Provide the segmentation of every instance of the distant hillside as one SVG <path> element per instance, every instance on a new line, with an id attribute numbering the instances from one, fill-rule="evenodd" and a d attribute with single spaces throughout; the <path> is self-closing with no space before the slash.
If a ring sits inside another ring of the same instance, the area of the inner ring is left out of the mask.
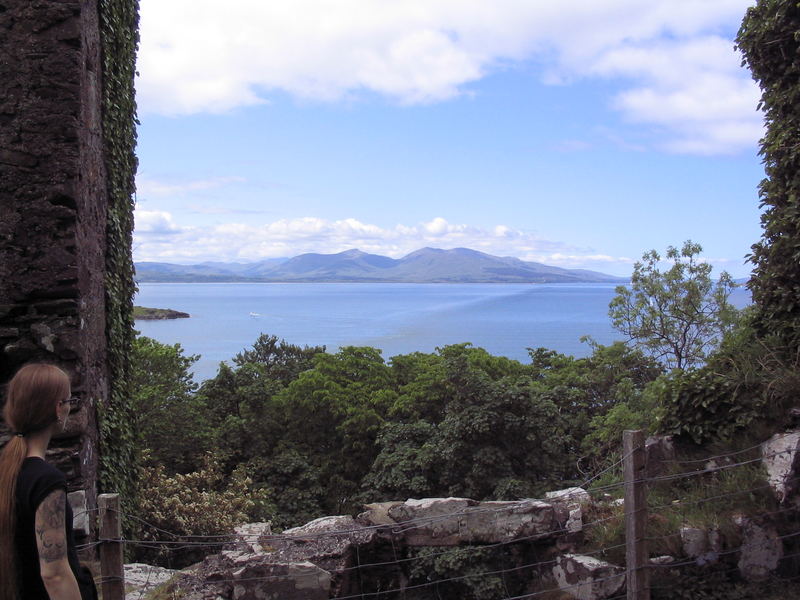
<path id="1" fill-rule="evenodd" d="M 193 265 L 145 262 L 136 264 L 136 279 L 140 282 L 395 282 L 420 283 L 446 282 L 455 283 L 521 283 L 622 282 L 628 279 L 582 269 L 567 269 L 526 261 L 511 257 L 499 257 L 465 248 L 447 249 L 423 248 L 398 259 L 367 253 L 354 249 L 335 254 L 304 254 L 288 259 L 271 259 L 255 263 L 233 263 L 209 262 Z"/>

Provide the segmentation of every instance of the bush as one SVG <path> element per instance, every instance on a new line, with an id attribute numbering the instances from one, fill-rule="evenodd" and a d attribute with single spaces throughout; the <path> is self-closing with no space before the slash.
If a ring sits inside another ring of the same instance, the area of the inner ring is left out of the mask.
<path id="1" fill-rule="evenodd" d="M 735 373 L 718 373 L 707 367 L 689 372 L 676 371 L 665 378 L 662 390 L 662 403 L 664 410 L 664 417 L 661 424 L 661 432 L 686 437 L 698 444 L 712 441 L 730 439 L 734 433 L 750 424 L 761 416 L 764 408 L 765 400 L 757 386 L 749 386 L 737 380 Z"/>
<path id="2" fill-rule="evenodd" d="M 220 550 L 218 536 L 232 535 L 235 526 L 250 521 L 261 521 L 274 512 L 264 490 L 252 490 L 252 481 L 242 469 L 236 469 L 228 479 L 224 478 L 219 462 L 210 454 L 206 454 L 203 466 L 197 471 L 185 474 L 168 475 L 162 464 L 147 465 L 140 468 L 140 505 L 141 527 L 139 539 L 150 544 L 137 546 L 136 559 L 152 564 L 173 568 L 181 568 L 200 560 L 206 555 Z M 176 542 L 191 542 L 186 547 Z"/>
<path id="3" fill-rule="evenodd" d="M 730 332 L 719 349 L 702 369 L 687 372 L 677 371 L 665 378 L 660 394 L 664 415 L 660 428 L 661 432 L 685 436 L 699 444 L 711 441 L 730 439 L 733 435 L 746 429 L 756 437 L 765 437 L 788 424 L 787 408 L 794 405 L 800 391 L 800 356 L 775 338 L 758 338 L 751 324 L 753 314 L 749 310 L 736 329 Z"/>

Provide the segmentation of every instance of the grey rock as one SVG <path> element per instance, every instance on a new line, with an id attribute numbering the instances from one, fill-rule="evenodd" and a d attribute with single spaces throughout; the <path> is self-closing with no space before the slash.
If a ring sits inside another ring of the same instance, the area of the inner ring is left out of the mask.
<path id="1" fill-rule="evenodd" d="M 536 500 L 525 500 L 517 502 L 489 501 L 480 503 L 475 507 L 467 507 L 459 520 L 459 538 L 461 543 L 498 543 L 521 539 L 531 540 L 556 537 L 560 532 L 555 510 L 551 504 Z"/>
<path id="2" fill-rule="evenodd" d="M 775 435 L 761 445 L 762 462 L 768 475 L 768 481 L 774 492 L 779 502 L 786 502 L 795 490 L 798 470 L 800 463 L 798 450 L 800 449 L 800 431 L 792 431 Z"/>
<path id="3" fill-rule="evenodd" d="M 710 529 L 708 532 L 708 536 L 709 550 L 715 553 L 719 553 L 723 550 L 724 544 L 724 537 L 722 533 L 719 529 Z"/>
<path id="4" fill-rule="evenodd" d="M 768 579 L 776 569 L 780 560 L 783 556 L 783 545 L 774 527 L 770 524 L 761 524 L 747 517 L 739 516 L 735 518 L 736 524 L 740 526 L 743 540 L 738 565 L 741 576 L 745 579 L 751 581 L 760 581 Z"/>
<path id="5" fill-rule="evenodd" d="M 91 522 L 88 510 L 86 494 L 85 490 L 79 490 L 67 494 L 67 499 L 73 511 L 73 529 L 76 534 L 87 536 L 90 534 L 90 526 Z"/>
<path id="6" fill-rule="evenodd" d="M 22 363 L 34 356 L 39 352 L 37 346 L 27 339 L 22 339 L 13 343 L 5 345 L 4 352 L 8 357 L 11 360 Z"/>
<path id="7" fill-rule="evenodd" d="M 258 523 L 249 523 L 238 526 L 234 528 L 236 539 L 233 546 L 239 551 L 254 554 L 258 554 L 270 551 L 261 544 L 266 544 L 264 538 L 271 535 L 271 522 L 260 522 Z"/>
<path id="8" fill-rule="evenodd" d="M 124 564 L 124 570 L 125 586 L 128 591 L 125 596 L 125 600 L 142 600 L 146 595 L 157 587 L 172 579 L 179 572 L 174 570 L 164 568 L 140 563 Z"/>
<path id="9" fill-rule="evenodd" d="M 625 585 L 625 572 L 623 568 L 592 557 L 573 554 L 567 554 L 557 558 L 556 563 L 552 570 L 552 574 L 560 590 L 570 596 L 579 600 L 600 600 L 618 595 Z"/>
<path id="10" fill-rule="evenodd" d="M 361 524 L 367 526 L 390 525 L 395 525 L 396 521 L 389 515 L 389 510 L 404 503 L 400 501 L 390 501 L 386 502 L 373 503 L 364 505 L 365 511 L 361 513 L 356 517 L 356 521 Z"/>
<path id="11" fill-rule="evenodd" d="M 54 343 L 56 336 L 52 331 L 49 326 L 44 323 L 34 323 L 30 329 L 36 342 L 39 346 L 51 353 L 55 351 Z"/>
<path id="12" fill-rule="evenodd" d="M 402 536 L 406 545 L 413 546 L 449 546 L 473 543 L 497 543 L 521 538 L 538 539 L 557 536 L 561 530 L 553 504 L 536 500 L 526 500 L 515 502 L 495 501 L 479 502 L 463 498 L 431 498 L 420 500 L 413 499 L 389 507 L 385 514 L 379 513 L 374 516 L 361 514 L 359 518 L 364 522 L 386 522 L 385 515 L 394 522 L 393 532 Z"/>
<path id="13" fill-rule="evenodd" d="M 310 561 L 329 572 L 340 572 L 350 567 L 357 547 L 367 552 L 369 547 L 376 539 L 378 532 L 376 528 L 366 527 L 358 523 L 351 517 L 346 515 L 323 517 L 312 521 L 300 527 L 285 530 L 281 536 L 276 536 L 268 541 L 270 561 L 295 562 Z"/>
<path id="14" fill-rule="evenodd" d="M 572 487 L 559 490 L 547 492 L 545 494 L 545 500 L 552 502 L 562 502 L 571 505 L 576 504 L 585 506 L 591 503 L 591 496 L 586 490 L 580 487 Z"/>
<path id="15" fill-rule="evenodd" d="M 327 600 L 330 595 L 331 579 L 330 574 L 308 561 L 291 563 L 274 563 L 264 559 L 250 561 L 244 566 L 233 572 L 233 600 L 267 600 L 271 599 L 314 600 Z"/>
<path id="16" fill-rule="evenodd" d="M 479 505 L 477 501 L 464 498 L 450 498 L 410 499 L 403 503 L 388 509 L 388 515 L 401 526 L 395 529 L 401 531 L 407 545 L 417 546 L 440 546 L 457 545 L 462 542 L 461 519 L 459 515 L 468 508 Z M 402 522 L 415 521 L 412 527 L 402 527 Z"/>
<path id="17" fill-rule="evenodd" d="M 707 553 L 709 549 L 709 542 L 706 530 L 692 527 L 683 527 L 679 530 L 684 554 L 688 557 L 692 558 L 696 558 Z"/>
<path id="18" fill-rule="evenodd" d="M 211 556 L 189 570 L 177 574 L 169 583 L 166 592 L 184 600 L 328 600 L 331 592 L 331 574 L 308 561 L 276 561 L 270 554 L 250 555 L 239 552 L 227 552 Z"/>
<path id="19" fill-rule="evenodd" d="M 583 515 L 584 509 L 591 505 L 592 499 L 590 495 L 585 489 L 578 487 L 573 487 L 544 493 L 545 499 L 553 504 L 556 511 L 556 518 L 561 525 L 568 534 L 573 536 L 582 532 L 583 528 Z"/>
<path id="20" fill-rule="evenodd" d="M 657 477 L 665 473 L 670 462 L 674 461 L 676 457 L 674 441 L 672 436 L 649 436 L 645 442 L 646 466 L 646 473 L 647 477 Z"/>
<path id="21" fill-rule="evenodd" d="M 581 506 L 577 506 L 569 511 L 569 515 L 564 526 L 567 532 L 571 534 L 576 534 L 582 532 L 583 528 L 583 510 Z"/>

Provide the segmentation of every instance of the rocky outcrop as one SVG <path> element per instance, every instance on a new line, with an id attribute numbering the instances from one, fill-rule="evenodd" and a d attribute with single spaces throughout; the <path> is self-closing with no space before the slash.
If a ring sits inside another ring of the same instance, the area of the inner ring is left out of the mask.
<path id="1" fill-rule="evenodd" d="M 706 530 L 692 527 L 682 527 L 680 530 L 680 535 L 683 551 L 686 556 L 690 558 L 696 558 L 705 554 L 708 550 L 708 536 Z"/>
<path id="2" fill-rule="evenodd" d="M 680 537 L 684 556 L 694 559 L 698 565 L 703 565 L 712 564 L 718 561 L 723 548 L 723 541 L 721 533 L 718 529 L 712 529 L 708 530 L 699 528 L 685 526 L 680 529 Z"/>
<path id="3" fill-rule="evenodd" d="M 740 516 L 734 520 L 741 527 L 742 543 L 738 565 L 739 572 L 744 579 L 751 581 L 760 581 L 768 579 L 777 568 L 780 560 L 784 555 L 783 544 L 774 526 L 768 523 L 760 523 L 751 518 Z"/>
<path id="4" fill-rule="evenodd" d="M 768 475 L 768 480 L 779 502 L 786 502 L 797 488 L 797 475 L 800 464 L 800 431 L 791 431 L 775 435 L 761 445 L 762 462 Z"/>
<path id="5" fill-rule="evenodd" d="M 323 517 L 274 536 L 268 523 L 252 523 L 236 528 L 235 539 L 221 554 L 212 556 L 170 581 L 167 592 L 192 600 L 217 600 L 261 598 L 304 599 L 374 596 L 378 591 L 388 599 L 402 598 L 406 590 L 415 590 L 414 599 L 436 598 L 425 591 L 438 580 L 460 581 L 448 568 L 458 569 L 465 556 L 458 548 L 503 547 L 503 584 L 512 597 L 558 589 L 564 596 L 584 600 L 601 600 L 619 596 L 625 585 L 625 568 L 576 551 L 582 544 L 587 519 L 603 521 L 620 516 L 619 504 L 610 497 L 595 502 L 582 488 L 569 488 L 548 493 L 544 500 L 478 502 L 467 498 L 430 498 L 369 504 L 356 518 L 344 515 Z M 649 559 L 659 577 L 678 578 L 688 563 L 701 567 L 718 563 L 738 571 L 743 580 L 762 581 L 775 573 L 785 552 L 775 524 L 741 515 L 734 520 L 741 540 L 727 544 L 719 528 L 683 527 L 663 538 L 680 538 L 680 545 L 669 554 Z M 433 557 L 444 557 L 455 551 L 454 566 L 428 560 Z"/>
<path id="6" fill-rule="evenodd" d="M 570 504 L 576 504 L 585 506 L 591 503 L 591 496 L 587 491 L 579 487 L 571 487 L 569 488 L 547 492 L 545 494 L 545 500 L 552 502 L 560 502 Z"/>
<path id="7" fill-rule="evenodd" d="M 645 445 L 646 461 L 646 477 L 657 477 L 665 474 L 669 463 L 674 462 L 676 458 L 676 451 L 673 436 L 651 436 L 646 439 Z"/>
<path id="8" fill-rule="evenodd" d="M 268 554 L 249 555 L 235 552 L 228 552 L 209 557 L 192 570 L 181 572 L 173 578 L 166 591 L 184 600 L 264 600 L 270 598 L 292 600 L 326 600 L 331 597 L 331 574 L 308 561 L 284 562 L 275 559 Z"/>
<path id="9" fill-rule="evenodd" d="M 124 600 L 140 600 L 147 597 L 148 594 L 161 585 L 169 581 L 179 573 L 178 571 L 140 563 L 133 563 L 124 565 L 124 576 L 127 593 Z"/>
<path id="10" fill-rule="evenodd" d="M 567 554 L 556 559 L 556 563 L 552 570 L 552 575 L 561 591 L 578 600 L 600 600 L 617 595 L 625 587 L 625 569 L 611 564 L 593 557 L 573 554 Z"/>
<path id="11" fill-rule="evenodd" d="M 387 526 L 409 546 L 450 546 L 466 544 L 487 544 L 513 541 L 517 539 L 540 539 L 557 537 L 563 530 L 563 523 L 559 524 L 554 504 L 535 500 L 511 502 L 494 501 L 480 502 L 463 498 L 431 498 L 419 500 L 411 499 L 402 503 L 384 503 L 367 506 L 368 510 L 358 516 L 358 522 L 368 526 Z M 414 527 L 404 527 L 403 523 L 414 521 Z"/>
<path id="12" fill-rule="evenodd" d="M 271 522 L 260 522 L 258 523 L 249 523 L 238 526 L 234 528 L 234 532 L 236 539 L 232 545 L 234 550 L 247 553 L 259 554 L 267 551 L 261 544 L 262 540 L 272 535 Z"/>
<path id="13" fill-rule="evenodd" d="M 323 517 L 273 536 L 267 523 L 249 524 L 236 528 L 234 541 L 220 554 L 209 557 L 195 567 L 175 577 L 169 585 L 171 591 L 190 600 L 272 598 L 311 600 L 360 594 L 366 589 L 403 590 L 409 581 L 409 562 L 397 559 L 418 548 L 515 543 L 551 548 L 559 538 L 568 534 L 565 527 L 570 514 L 562 507 L 589 500 L 585 490 L 573 489 L 573 494 L 561 495 L 552 502 L 529 500 L 514 502 L 479 502 L 464 498 L 435 498 L 371 504 L 358 517 L 342 516 Z"/>
<path id="14" fill-rule="evenodd" d="M 576 542 L 580 540 L 579 534 L 583 531 L 583 513 L 591 503 L 591 497 L 587 491 L 579 487 L 573 487 L 545 493 L 545 499 L 552 503 L 556 511 L 556 516 L 559 522 L 562 523 L 569 542 Z"/>

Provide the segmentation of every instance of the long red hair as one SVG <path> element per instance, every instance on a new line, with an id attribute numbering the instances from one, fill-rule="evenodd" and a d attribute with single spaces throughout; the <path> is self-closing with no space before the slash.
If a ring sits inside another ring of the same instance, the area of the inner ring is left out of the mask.
<path id="1" fill-rule="evenodd" d="M 0 600 L 17 600 L 16 551 L 14 546 L 15 524 L 15 494 L 17 477 L 28 450 L 25 435 L 44 429 L 57 421 L 57 404 L 70 395 L 70 380 L 68 375 L 58 367 L 46 364 L 28 364 L 19 370 L 7 387 L 3 415 L 6 426 L 12 430 L 12 437 L 0 454 Z"/>

